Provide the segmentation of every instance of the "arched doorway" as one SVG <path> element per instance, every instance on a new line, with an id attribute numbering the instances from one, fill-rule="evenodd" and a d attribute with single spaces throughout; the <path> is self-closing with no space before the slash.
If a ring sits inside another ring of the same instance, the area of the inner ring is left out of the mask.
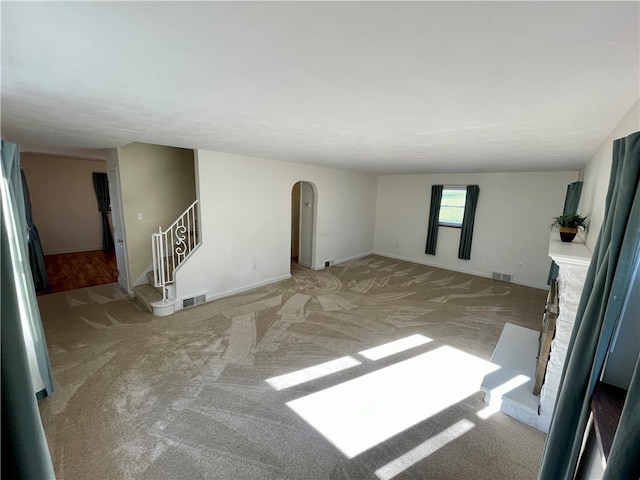
<path id="1" fill-rule="evenodd" d="M 291 193 L 292 202 L 291 207 L 291 263 L 301 265 L 308 268 L 312 268 L 315 255 L 315 242 L 316 188 L 311 182 L 303 181 L 299 181 L 293 185 Z"/>

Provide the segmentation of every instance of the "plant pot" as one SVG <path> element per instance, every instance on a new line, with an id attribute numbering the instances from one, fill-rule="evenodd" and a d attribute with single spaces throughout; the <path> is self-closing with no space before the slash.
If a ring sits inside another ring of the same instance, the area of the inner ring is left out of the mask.
<path id="1" fill-rule="evenodd" d="M 578 232 L 577 228 L 562 227 L 559 229 L 561 241 L 569 243 L 573 241 Z"/>

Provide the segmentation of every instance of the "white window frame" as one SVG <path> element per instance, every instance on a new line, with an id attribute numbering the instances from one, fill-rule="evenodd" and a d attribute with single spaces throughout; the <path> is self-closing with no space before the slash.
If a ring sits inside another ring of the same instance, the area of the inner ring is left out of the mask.
<path id="1" fill-rule="evenodd" d="M 462 208 L 463 215 L 462 216 L 464 219 L 464 211 L 466 207 L 466 194 L 467 186 L 443 186 L 439 216 L 438 221 L 439 226 L 442 226 L 456 228 L 462 228 L 462 218 L 459 223 L 455 222 L 440 221 L 440 214 L 442 211 L 442 207 L 447 207 Z M 465 194 L 465 206 L 461 207 L 449 205 L 444 205 L 442 202 L 446 190 L 450 190 L 463 191 Z"/>

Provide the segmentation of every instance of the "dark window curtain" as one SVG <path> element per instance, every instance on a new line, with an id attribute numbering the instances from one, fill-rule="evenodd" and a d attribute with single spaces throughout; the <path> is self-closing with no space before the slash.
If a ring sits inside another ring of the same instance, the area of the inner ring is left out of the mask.
<path id="1" fill-rule="evenodd" d="M 432 185 L 431 200 L 426 248 L 425 250 L 425 254 L 436 255 L 436 249 L 439 221 L 439 217 L 442 195 L 443 189 L 443 185 Z"/>
<path id="2" fill-rule="evenodd" d="M 579 180 L 578 182 L 574 182 L 568 185 L 563 210 L 563 214 L 576 214 L 579 203 L 583 182 Z M 552 259 L 550 270 L 548 276 L 547 285 L 551 285 L 551 281 L 557 279 L 558 273 L 558 267 Z"/>
<path id="3" fill-rule="evenodd" d="M 577 213 L 583 182 L 579 180 L 578 182 L 574 182 L 568 185 L 565 199 L 565 203 L 563 209 L 563 214 L 573 214 Z"/>
<path id="4" fill-rule="evenodd" d="M 18 146 L 12 143 L 2 140 L 1 144 L 2 174 L 6 181 L 6 191 L 3 191 L 2 199 L 6 206 L 7 216 L 3 207 L 3 222 L 8 222 L 5 226 L 9 225 L 12 230 L 11 245 L 13 254 L 10 258 L 12 268 L 15 273 L 12 283 L 3 284 L 3 293 L 5 287 L 16 289 L 16 294 L 20 296 L 25 316 L 22 328 L 28 328 L 29 337 L 31 338 L 36 357 L 37 366 L 44 388 L 36 393 L 42 399 L 53 392 L 53 382 L 51 368 L 37 301 L 34 283 L 28 261 L 29 257 L 27 241 L 28 229 L 26 221 L 26 217 L 23 187 Z"/>
<path id="5" fill-rule="evenodd" d="M 28 245 L 30 266 L 35 285 L 36 290 L 46 290 L 48 287 L 48 277 L 45 264 L 43 250 L 38 230 L 33 221 L 32 209 L 28 187 L 26 178 L 21 168 L 21 176 L 23 191 L 25 210 L 25 217 L 27 229 L 27 239 Z"/>
<path id="6" fill-rule="evenodd" d="M 590 410 L 590 399 L 602 368 L 616 324 L 630 290 L 633 270 L 638 267 L 640 247 L 640 195 L 638 188 L 640 177 L 640 131 L 614 142 L 612 167 L 605 208 L 605 215 L 582 292 L 572 336 L 568 346 L 567 359 L 556 404 L 556 408 L 545 447 L 539 473 L 539 479 L 573 479 Z M 617 432 L 604 477 L 609 477 L 615 472 L 625 471 L 624 478 L 639 478 L 638 463 L 640 416 L 637 411 L 640 404 L 639 376 L 637 370 L 633 376 L 621 421 L 630 422 Z"/>
<path id="7" fill-rule="evenodd" d="M 1 166 L 3 181 L 0 186 L 3 209 L 0 224 L 0 247 L 2 297 L 0 346 L 1 382 L 2 466 L 2 476 L 9 478 L 31 478 L 54 479 L 54 473 L 38 409 L 34 384 L 27 355 L 23 328 L 30 329 L 40 374 L 48 393 L 52 391 L 51 372 L 32 280 L 30 269 L 26 264 L 27 253 L 26 230 L 24 219 L 24 206 L 17 145 L 1 141 Z M 22 319 L 23 313 L 30 318 Z"/>
<path id="8" fill-rule="evenodd" d="M 107 173 L 103 173 L 93 172 L 93 183 L 99 210 L 102 214 L 103 234 L 103 250 L 114 250 L 114 245 L 113 238 L 108 218 L 108 214 L 110 207 L 110 202 Z"/>
<path id="9" fill-rule="evenodd" d="M 466 200 L 459 245 L 458 258 L 469 260 L 470 258 L 473 234 L 475 218 L 479 194 L 479 185 L 468 185 L 466 192 Z"/>

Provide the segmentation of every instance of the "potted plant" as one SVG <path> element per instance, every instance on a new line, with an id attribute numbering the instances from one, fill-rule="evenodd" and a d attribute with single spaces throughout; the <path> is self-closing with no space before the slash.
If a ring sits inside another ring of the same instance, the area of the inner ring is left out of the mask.
<path id="1" fill-rule="evenodd" d="M 555 229 L 559 229 L 561 241 L 566 242 L 572 242 L 576 235 L 581 230 L 587 230 L 589 223 L 589 214 L 583 216 L 576 214 L 564 214 L 554 218 L 549 227 L 551 230 Z"/>

